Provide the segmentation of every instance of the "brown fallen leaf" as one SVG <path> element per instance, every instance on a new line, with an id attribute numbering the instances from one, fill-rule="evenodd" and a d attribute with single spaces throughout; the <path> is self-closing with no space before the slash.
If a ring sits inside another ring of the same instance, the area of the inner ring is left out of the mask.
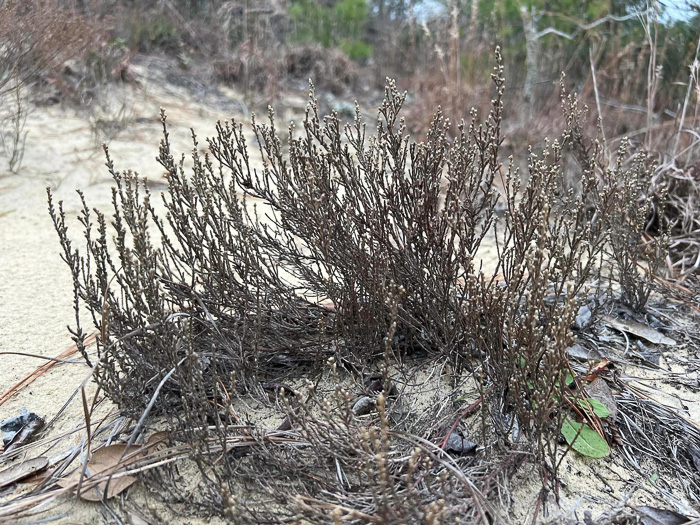
<path id="1" fill-rule="evenodd" d="M 672 510 L 657 508 L 649 506 L 637 506 L 632 507 L 638 514 L 642 525 L 681 525 L 690 522 L 690 518 Z"/>
<path id="2" fill-rule="evenodd" d="M 0 471 L 0 488 L 22 480 L 48 467 L 49 461 L 47 457 L 38 457 L 28 460 L 27 460 Z"/>
<path id="3" fill-rule="evenodd" d="M 110 479 L 108 488 L 107 486 L 107 482 L 102 482 L 92 489 L 81 490 L 80 498 L 87 501 L 97 502 L 102 500 L 105 489 L 107 487 L 107 493 L 104 499 L 110 499 L 120 494 L 136 482 L 138 478 L 131 476 L 124 476 Z"/>
<path id="4" fill-rule="evenodd" d="M 565 349 L 567 356 L 583 361 L 588 361 L 592 360 L 596 361 L 601 360 L 603 356 L 598 350 L 585 348 L 578 344 L 572 346 Z"/>
<path id="5" fill-rule="evenodd" d="M 127 443 L 120 443 L 101 447 L 94 451 L 88 464 L 96 472 L 98 472 L 125 466 L 141 459 L 141 454 L 137 454 L 141 451 L 141 446 L 137 445 L 130 446 L 127 453 Z"/>
<path id="6" fill-rule="evenodd" d="M 167 432 L 161 431 L 157 431 L 148 438 L 147 442 L 143 445 L 144 453 L 150 453 L 157 450 L 160 450 L 167 447 L 169 436 Z M 130 450 L 134 450 L 133 446 Z"/>
<path id="7" fill-rule="evenodd" d="M 669 346 L 676 345 L 676 341 L 666 336 L 650 326 L 631 320 L 625 320 L 608 315 L 602 318 L 607 325 L 619 331 L 628 333 L 655 344 L 661 344 Z"/>
<path id="8" fill-rule="evenodd" d="M 128 444 L 113 444 L 95 450 L 87 464 L 86 475 L 82 482 L 83 486 L 93 478 L 97 477 L 105 480 L 98 483 L 96 487 L 81 488 L 80 497 L 88 501 L 101 501 L 104 494 L 104 499 L 109 499 L 120 494 L 138 480 L 137 476 L 123 475 L 127 466 L 143 458 L 142 447 L 132 445 L 125 456 Z M 72 487 L 77 488 L 83 469 L 78 469 L 70 475 L 57 481 L 58 485 L 65 488 Z"/>
<path id="9" fill-rule="evenodd" d="M 611 389 L 605 380 L 599 377 L 594 380 L 587 386 L 585 388 L 587 396 L 588 396 L 602 403 L 608 410 L 610 414 L 609 418 L 613 421 L 615 420 L 618 412 L 617 405 L 614 399 L 613 394 Z"/>

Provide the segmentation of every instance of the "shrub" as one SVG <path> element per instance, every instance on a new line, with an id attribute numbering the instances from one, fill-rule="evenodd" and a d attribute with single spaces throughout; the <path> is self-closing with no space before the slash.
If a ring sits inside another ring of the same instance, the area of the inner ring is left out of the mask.
<path id="1" fill-rule="evenodd" d="M 178 52 L 182 38 L 175 26 L 166 20 L 149 20 L 148 17 L 145 21 L 140 18 L 137 18 L 131 21 L 130 34 L 130 46 L 141 52 L 149 52 L 158 49 L 174 53 Z"/>
<path id="2" fill-rule="evenodd" d="M 569 406 L 578 394 L 567 387 L 566 349 L 571 343 L 573 317 L 592 277 L 599 277 L 610 229 L 626 225 L 604 218 L 621 204 L 615 197 L 625 170 L 602 170 L 600 143 L 586 144 L 581 132 L 582 112 L 575 97 L 564 98 L 567 127 L 560 139 L 531 154 L 524 184 L 511 159 L 505 176 L 501 162 L 504 77 L 499 53 L 493 78 L 496 93 L 487 119 L 460 123 L 455 139 L 448 139 L 450 124 L 438 110 L 423 142 L 411 141 L 400 113 L 406 97 L 388 80 L 375 134 L 369 135 L 358 107 L 353 124 L 342 126 L 336 113 L 321 119 L 313 89 L 302 131 L 290 125 L 288 142 L 280 139 L 272 109 L 266 125 L 253 120 L 252 128 L 263 166 L 251 166 L 248 141 L 240 122 L 220 123 L 203 156 L 194 133 L 190 176 L 171 150 L 165 116 L 158 160 L 166 171 L 165 217 L 155 212 L 147 184 L 132 172 L 118 172 L 108 154 L 107 166 L 113 177 L 114 251 L 110 246 L 107 218 L 83 203 L 86 250 L 81 255 L 71 243 L 61 202 L 55 207 L 49 194 L 50 211 L 74 280 L 76 320 L 73 336 L 87 360 L 79 305 L 86 304 L 98 333 L 96 379 L 125 414 L 162 413 L 190 444 L 207 488 L 206 503 L 222 512 L 242 512 L 235 491 L 242 470 L 286 507 L 296 492 L 295 508 L 313 518 L 376 515 L 385 520 L 419 520 L 444 515 L 431 473 L 435 467 L 446 496 L 461 494 L 470 513 L 495 516 L 482 494 L 493 484 L 493 470 L 470 477 L 441 459 L 444 450 L 431 443 L 437 428 L 404 425 L 386 417 L 384 402 L 400 410 L 391 370 L 411 358 L 452 364 L 454 382 L 472 374 L 482 409 L 482 443 L 492 460 L 524 448 L 531 451 L 543 479 L 543 494 L 558 487 L 557 470 L 562 454 L 558 438 Z M 377 404 L 382 425 L 366 430 L 355 417 L 338 375 L 332 378 L 336 387 L 331 398 L 318 398 L 311 383 L 307 400 L 279 381 L 306 367 L 321 375 L 323 362 L 345 371 L 351 382 L 362 383 L 362 373 L 380 367 Z M 237 395 L 249 395 L 266 403 L 268 386 L 295 394 L 283 402 L 289 424 L 299 430 L 300 447 L 274 446 L 277 435 L 257 434 L 241 423 L 232 405 Z M 258 447 L 248 467 L 271 466 L 294 481 L 253 474 L 227 455 L 232 441 Z M 485 276 L 476 262 L 485 236 L 495 235 L 499 246 L 498 275 Z M 580 188 L 565 189 L 564 153 L 572 150 L 581 166 Z M 347 471 L 355 483 L 350 511 L 342 499 L 317 499 L 331 489 L 345 493 L 343 477 L 335 471 Z M 393 509 L 412 501 L 419 507 L 411 517 Z M 503 195 L 504 217 L 497 221 L 498 184 Z M 392 453 L 406 459 L 418 444 L 415 461 L 388 461 Z M 214 452 L 226 458 L 218 471 L 210 465 Z M 453 430 L 466 414 L 448 413 Z M 299 464 L 316 473 L 310 478 L 298 476 Z M 420 494 L 410 488 L 425 478 Z M 518 463 L 505 459 L 499 470 Z M 443 488 L 456 482 L 460 490 Z"/>
<path id="3" fill-rule="evenodd" d="M 622 303 L 638 312 L 643 311 L 652 291 L 654 280 L 664 261 L 668 248 L 668 236 L 663 221 L 665 204 L 661 205 L 659 229 L 655 238 L 646 233 L 654 210 L 653 202 L 647 193 L 650 175 L 655 169 L 654 165 L 644 153 L 637 155 L 629 167 L 624 168 L 620 160 L 614 168 L 618 172 L 615 176 L 619 183 L 612 212 L 606 217 L 610 230 L 610 256 L 614 263 L 612 277 L 620 286 Z M 620 147 L 619 160 L 623 158 L 628 145 L 624 141 Z M 647 268 L 641 267 L 639 263 L 643 259 L 647 260 Z M 665 202 L 665 194 L 660 197 Z"/>
<path id="4" fill-rule="evenodd" d="M 100 47 L 105 40 L 105 26 L 82 15 L 75 10 L 63 7 L 63 2 L 57 0 L 6 1 L 0 9 L 0 41 L 2 45 L 0 52 L 0 93 L 13 88 L 7 84 L 15 81 L 23 85 L 51 75 L 57 75 L 68 60 L 82 57 L 88 50 Z"/>
<path id="5" fill-rule="evenodd" d="M 0 96 L 0 105 L 2 106 L 0 110 L 0 150 L 7 160 L 7 164 L 10 172 L 16 174 L 21 167 L 24 156 L 27 132 L 25 130 L 28 110 L 23 89 L 19 82 L 16 82 L 13 91 Z"/>
<path id="6" fill-rule="evenodd" d="M 357 61 L 363 61 L 369 59 L 372 55 L 372 47 L 364 42 L 358 41 L 350 41 L 346 40 L 341 43 L 340 47 L 343 52 L 350 58 Z"/>
<path id="7" fill-rule="evenodd" d="M 638 312 L 643 310 L 651 294 L 655 277 L 661 268 L 668 251 L 670 222 L 666 217 L 666 190 L 660 185 L 651 188 L 651 180 L 656 168 L 648 153 L 642 151 L 630 156 L 628 140 L 622 140 L 614 159 L 607 159 L 602 152 L 602 145 L 598 140 L 588 145 L 584 139 L 583 128 L 587 110 L 580 108 L 577 100 L 572 96 L 564 107 L 571 136 L 572 152 L 584 173 L 584 187 L 587 180 L 593 183 L 586 192 L 591 216 L 589 224 L 597 233 L 598 237 L 607 240 L 607 272 L 610 281 L 619 285 L 621 302 Z M 647 263 L 646 268 L 639 264 L 645 258 Z"/>

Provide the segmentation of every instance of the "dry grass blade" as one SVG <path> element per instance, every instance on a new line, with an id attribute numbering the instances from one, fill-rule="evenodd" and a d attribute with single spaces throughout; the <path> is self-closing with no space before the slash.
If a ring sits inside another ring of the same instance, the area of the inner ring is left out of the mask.
<path id="1" fill-rule="evenodd" d="M 55 365 L 64 361 L 78 353 L 78 349 L 77 345 L 73 345 L 61 353 L 54 359 L 50 359 L 50 362 L 44 364 L 38 367 L 35 371 L 11 387 L 0 395 L 0 407 L 2 405 L 24 388 L 33 382 L 47 371 L 54 367 Z M 90 344 L 96 340 L 94 335 L 86 339 L 85 344 Z"/>
<path id="2" fill-rule="evenodd" d="M 7 486 L 30 476 L 45 469 L 49 464 L 48 458 L 44 457 L 39 457 L 24 461 L 0 471 L 0 488 Z"/>

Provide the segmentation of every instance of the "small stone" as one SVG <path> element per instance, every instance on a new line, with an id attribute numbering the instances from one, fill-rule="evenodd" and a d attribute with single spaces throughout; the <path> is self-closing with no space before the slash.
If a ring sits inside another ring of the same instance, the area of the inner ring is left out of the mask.
<path id="1" fill-rule="evenodd" d="M 364 415 L 369 413 L 373 409 L 374 405 L 374 400 L 367 396 L 362 396 L 354 403 L 352 408 L 353 412 L 357 415 Z"/>
<path id="2" fill-rule="evenodd" d="M 464 438 L 458 434 L 452 433 L 449 437 L 444 449 L 447 452 L 452 452 L 461 455 L 465 455 L 472 454 L 476 451 L 477 445 L 474 443 Z"/>

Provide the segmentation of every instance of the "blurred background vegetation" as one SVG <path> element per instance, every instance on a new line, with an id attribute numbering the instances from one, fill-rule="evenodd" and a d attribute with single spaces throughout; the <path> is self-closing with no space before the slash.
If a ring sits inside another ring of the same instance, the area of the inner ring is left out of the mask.
<path id="1" fill-rule="evenodd" d="M 626 134 L 650 150 L 668 142 L 681 117 L 692 128 L 698 115 L 697 62 L 700 22 L 698 2 L 685 0 L 124 0 L 6 0 L 0 13 L 0 39 L 28 52 L 2 57 L 0 83 L 19 76 L 24 83 L 41 79 L 52 83 L 69 95 L 77 91 L 82 102 L 93 100 L 101 82 L 129 79 L 129 63 L 141 54 L 156 54 L 176 59 L 180 67 L 205 82 L 230 84 L 258 104 L 276 104 L 283 90 L 304 90 L 310 77 L 319 89 L 345 102 L 330 104 L 330 109 L 352 111 L 352 99 L 371 102 L 381 93 L 386 77 L 396 78 L 398 86 L 409 91 L 410 131 L 425 131 L 438 104 L 453 122 L 468 116 L 470 107 L 484 107 L 491 98 L 489 83 L 495 45 L 500 45 L 506 62 L 507 99 L 514 108 L 506 124 L 510 139 L 517 143 L 544 132 L 559 119 L 559 85 L 562 71 L 568 88 L 575 91 L 605 118 L 607 138 L 613 140 Z M 81 27 L 77 40 L 73 31 L 56 31 L 77 21 Z M 66 77 L 66 62 L 77 81 Z"/>

